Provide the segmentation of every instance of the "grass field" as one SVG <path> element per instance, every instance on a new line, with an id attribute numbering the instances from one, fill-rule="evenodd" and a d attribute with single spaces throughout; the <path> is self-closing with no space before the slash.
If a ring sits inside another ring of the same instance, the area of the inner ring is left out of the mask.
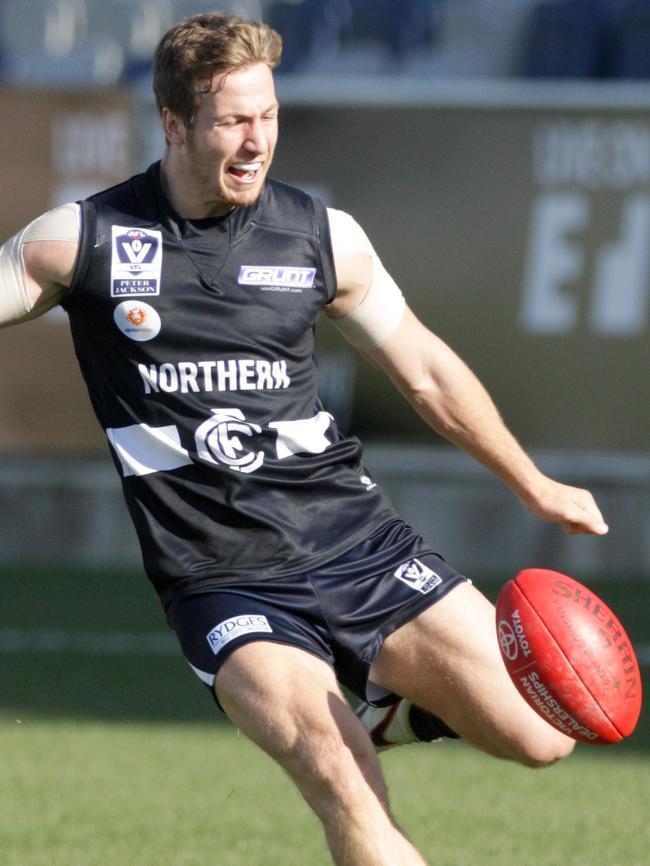
<path id="1" fill-rule="evenodd" d="M 329 861 L 319 827 L 282 772 L 218 716 L 211 701 L 166 638 L 162 616 L 141 574 L 4 569 L 0 573 L 0 755 L 0 865 L 5 866 L 200 866 L 213 862 L 223 866 L 325 866 Z M 401 748 L 381 756 L 399 821 L 432 864 L 439 866 L 647 866 L 650 862 L 650 725 L 645 711 L 636 734 L 625 745 L 601 749 L 580 746 L 570 762 L 536 773 L 490 759 L 459 743 Z M 637 645 L 650 644 L 647 609 L 648 581 L 632 580 L 596 588 L 619 614 Z M 487 584 L 491 596 L 498 584 Z"/>
<path id="2" fill-rule="evenodd" d="M 0 827 L 0 863 L 7 866 L 203 866 L 208 861 L 224 866 L 322 866 L 329 862 L 317 824 L 279 769 L 228 726 L 178 723 L 24 722 L 21 726 L 8 720 L 0 726 L 2 817 Z M 411 746 L 382 756 L 398 818 L 432 864 L 444 866 L 501 866 L 515 862 L 532 866 L 647 866 L 650 841 L 647 819 L 650 758 L 579 753 L 571 762 L 543 772 L 531 772 L 490 760 L 457 743 L 444 746 Z"/>

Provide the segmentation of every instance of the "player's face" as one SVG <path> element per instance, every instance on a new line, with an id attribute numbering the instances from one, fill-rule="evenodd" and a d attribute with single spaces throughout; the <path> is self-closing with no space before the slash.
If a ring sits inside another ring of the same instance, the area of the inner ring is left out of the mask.
<path id="1" fill-rule="evenodd" d="M 185 148 L 189 172 L 197 188 L 201 190 L 205 202 L 213 213 L 226 212 L 235 206 L 248 206 L 255 202 L 259 196 L 273 157 L 278 133 L 278 107 L 272 73 L 267 64 L 259 63 L 240 70 L 215 76 L 191 127 L 187 132 Z"/>

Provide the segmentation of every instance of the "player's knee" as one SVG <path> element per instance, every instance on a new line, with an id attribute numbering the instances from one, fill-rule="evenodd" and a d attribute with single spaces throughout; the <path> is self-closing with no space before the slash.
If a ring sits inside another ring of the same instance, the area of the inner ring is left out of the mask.
<path id="1" fill-rule="evenodd" d="M 366 776 L 357 756 L 341 741 L 332 737 L 332 741 L 322 740 L 313 754 L 314 759 L 310 767 L 313 786 L 318 795 L 322 808 L 352 808 L 357 800 L 366 796 Z"/>
<path id="2" fill-rule="evenodd" d="M 343 810 L 357 809 L 367 796 L 368 786 L 376 790 L 381 799 L 383 781 L 379 770 L 375 771 L 376 761 L 374 754 L 356 754 L 335 732 L 312 732 L 308 738 L 300 738 L 280 760 L 298 785 L 309 804 L 320 818 L 324 819 Z"/>
<path id="3" fill-rule="evenodd" d="M 575 741 L 550 728 L 547 737 L 538 737 L 524 743 L 522 749 L 516 757 L 519 763 L 530 768 L 537 769 L 548 767 L 568 757 L 572 752 L 575 746 Z"/>

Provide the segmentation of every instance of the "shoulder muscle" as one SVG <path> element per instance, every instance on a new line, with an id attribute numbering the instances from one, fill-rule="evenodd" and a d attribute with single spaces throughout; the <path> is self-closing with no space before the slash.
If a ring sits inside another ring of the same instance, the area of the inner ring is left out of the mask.
<path id="1" fill-rule="evenodd" d="M 332 245 L 337 275 L 338 289 L 337 298 L 324 309 L 345 337 L 360 350 L 371 350 L 380 346 L 392 335 L 399 325 L 404 314 L 405 304 L 401 291 L 384 268 L 364 230 L 348 213 L 328 208 Z"/>

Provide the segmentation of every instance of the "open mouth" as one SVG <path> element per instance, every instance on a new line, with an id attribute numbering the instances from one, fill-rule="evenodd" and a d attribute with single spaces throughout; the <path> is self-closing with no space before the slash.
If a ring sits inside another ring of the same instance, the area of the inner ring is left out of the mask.
<path id="1" fill-rule="evenodd" d="M 253 182 L 256 178 L 258 172 L 262 166 L 262 162 L 255 162 L 251 163 L 236 163 L 229 167 L 228 173 L 239 179 L 240 181 L 248 183 Z"/>

